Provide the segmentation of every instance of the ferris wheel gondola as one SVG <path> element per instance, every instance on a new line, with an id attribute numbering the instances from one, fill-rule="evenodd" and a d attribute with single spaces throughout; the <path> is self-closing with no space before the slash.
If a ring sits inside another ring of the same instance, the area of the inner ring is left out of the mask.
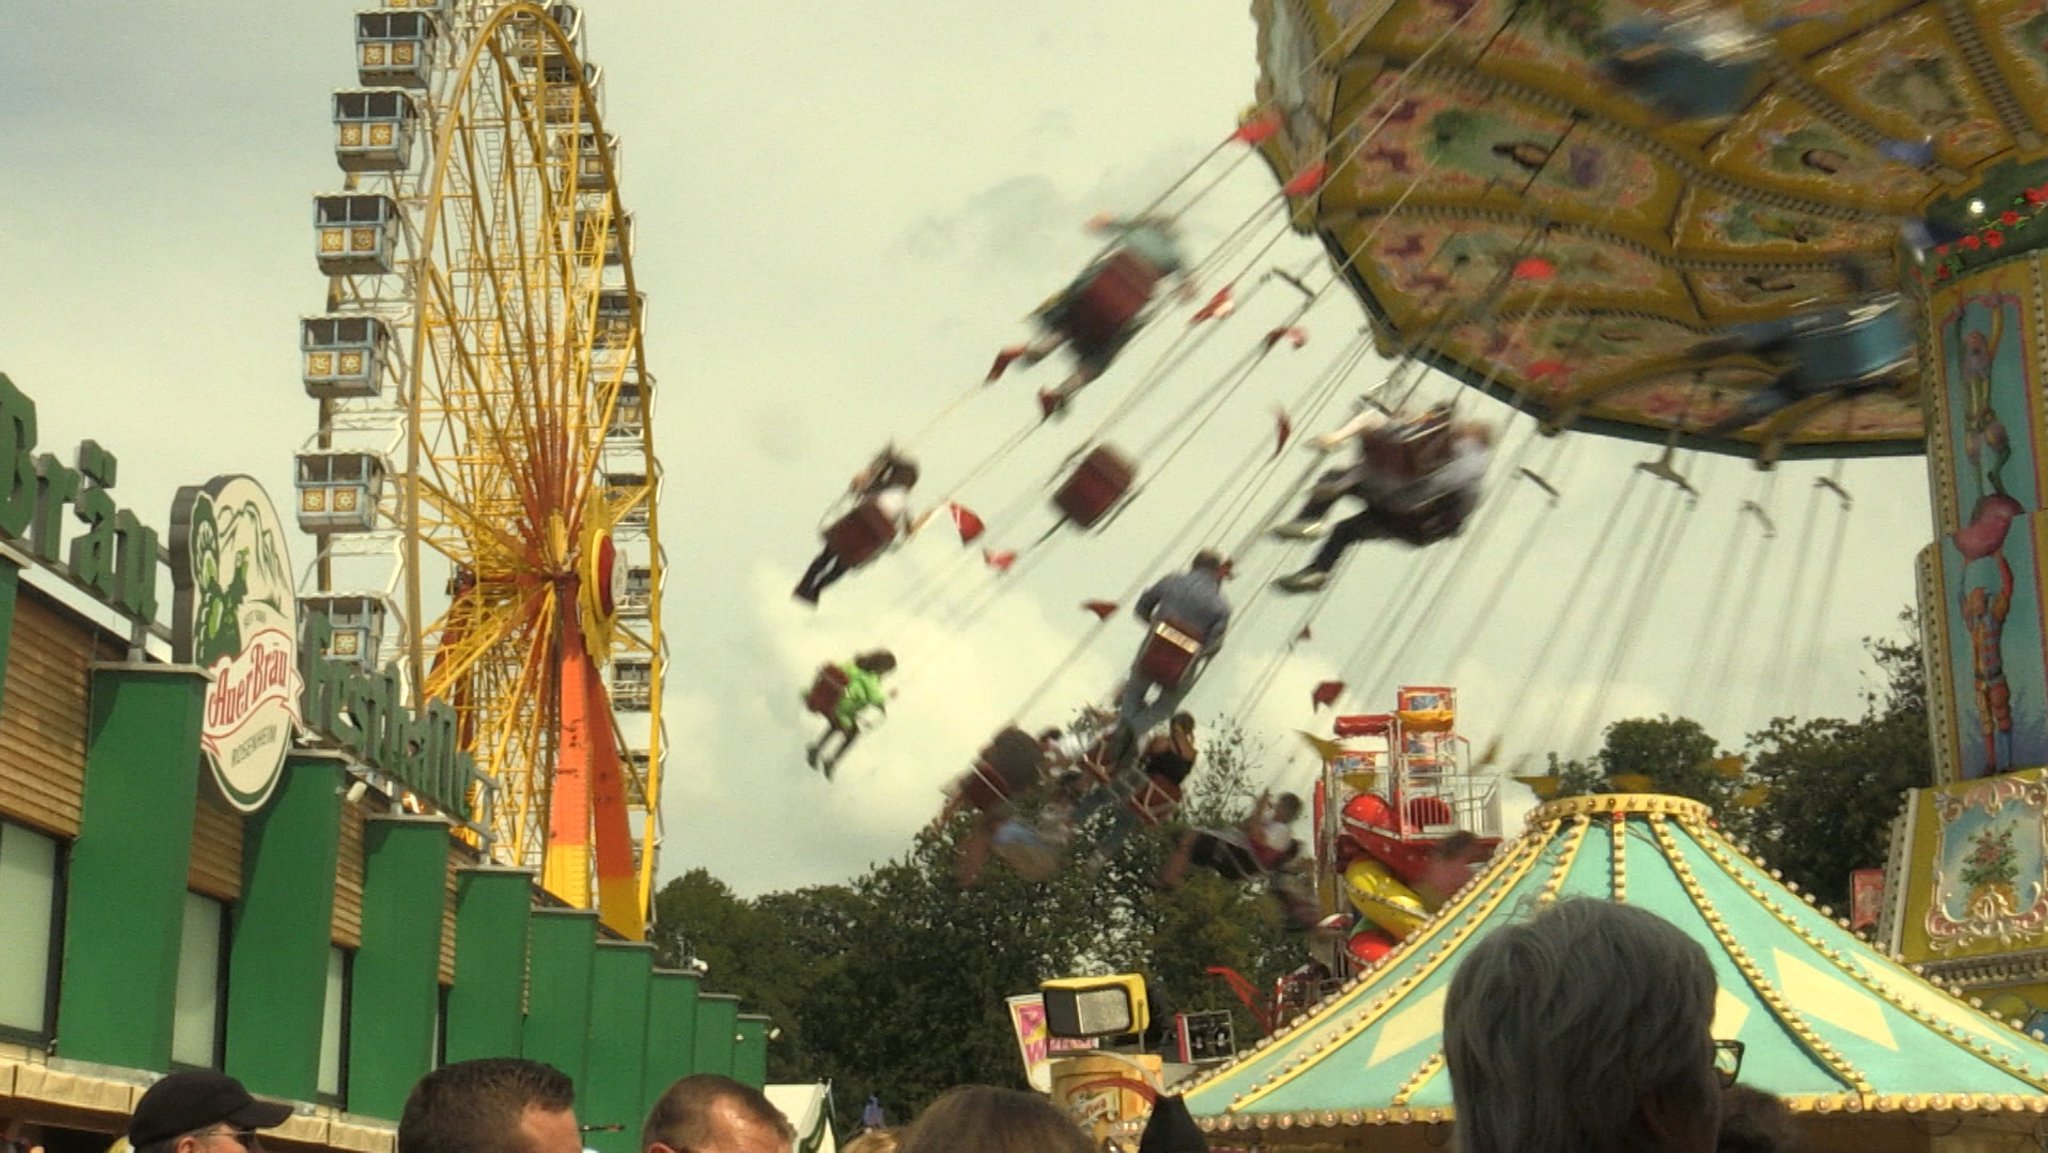
<path id="1" fill-rule="evenodd" d="M 634 281 L 631 220 L 619 198 L 616 141 L 602 126 L 601 70 L 582 59 L 582 18 L 575 5 L 421 0 L 356 16 L 359 88 L 335 95 L 336 148 L 346 187 L 315 199 L 321 270 L 330 276 L 326 312 L 302 322 L 306 389 L 320 404 L 318 430 L 299 457 L 300 525 L 320 541 L 310 598 L 354 625 L 329 658 L 397 664 L 416 703 L 438 697 L 457 709 L 461 743 L 496 787 L 486 838 L 494 860 L 538 869 L 545 889 L 573 905 L 597 908 L 608 926 L 632 939 L 644 935 L 653 883 L 663 742 L 659 464 L 649 418 L 654 386 L 643 347 L 644 296 Z"/>

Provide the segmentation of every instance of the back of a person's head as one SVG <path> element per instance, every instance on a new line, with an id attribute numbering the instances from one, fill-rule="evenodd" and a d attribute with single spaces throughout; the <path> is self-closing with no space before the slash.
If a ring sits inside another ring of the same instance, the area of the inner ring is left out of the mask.
<path id="1" fill-rule="evenodd" d="M 891 672 L 897 667 L 897 658 L 891 650 L 878 649 L 859 654 L 855 659 L 855 665 L 865 671 L 879 674 Z"/>
<path id="2" fill-rule="evenodd" d="M 1789 1107 L 1778 1097 L 1750 1086 L 1737 1084 L 1723 1090 L 1721 1123 L 1716 1148 L 1717 1153 L 1794 1153 L 1799 1144 L 1796 1125 Z"/>
<path id="3" fill-rule="evenodd" d="M 1067 1113 L 1040 1094 L 985 1086 L 964 1086 L 948 1091 L 930 1104 L 908 1129 L 899 1148 L 902 1153 L 1096 1153 L 1093 1141 Z"/>
<path id="4" fill-rule="evenodd" d="M 1542 909 L 1527 921 L 1501 927 L 1474 943 L 1451 980 L 1444 1009 L 1444 1051 L 1455 1103 L 1457 1153 L 1647 1153 L 1709 1144 L 1717 1104 L 1711 1033 L 1716 982 L 1705 950 L 1672 924 L 1643 909 L 1598 899 L 1565 899 Z M 1644 1121 L 1643 1104 L 1653 1096 L 1663 1107 L 1700 1122 L 1662 1142 Z"/>
<path id="5" fill-rule="evenodd" d="M 1226 559 L 1220 551 L 1205 548 L 1199 551 L 1192 560 L 1191 569 L 1215 573 L 1221 573 L 1226 564 Z"/>
<path id="6" fill-rule="evenodd" d="M 869 1129 L 855 1137 L 841 1148 L 840 1153 L 898 1153 L 901 1143 L 899 1130 L 891 1128 Z"/>
<path id="7" fill-rule="evenodd" d="M 1290 792 L 1283 792 L 1275 799 L 1273 810 L 1275 818 L 1284 822 L 1290 822 L 1299 817 L 1305 805 L 1299 796 Z"/>
<path id="8" fill-rule="evenodd" d="M 522 1126 L 528 1108 L 554 1114 L 574 1108 L 574 1087 L 570 1078 L 547 1064 L 520 1058 L 486 1058 L 449 1064 L 424 1076 L 414 1087 L 404 1104 L 397 1132 L 397 1153 L 531 1153 Z"/>
<path id="9" fill-rule="evenodd" d="M 796 1135 L 793 1126 L 759 1089 L 726 1076 L 706 1073 L 687 1076 L 672 1084 L 655 1104 L 644 1123 L 640 1147 L 644 1152 L 660 1144 L 677 1153 L 717 1153 L 729 1138 L 720 1113 L 734 1114 L 740 1123 L 772 1134 L 780 1150 L 788 1150 Z"/>

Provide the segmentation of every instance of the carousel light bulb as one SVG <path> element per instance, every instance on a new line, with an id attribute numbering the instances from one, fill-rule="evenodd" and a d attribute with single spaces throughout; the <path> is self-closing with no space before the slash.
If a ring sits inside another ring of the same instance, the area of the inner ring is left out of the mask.
<path id="1" fill-rule="evenodd" d="M 1979 216 L 1983 215 L 1986 209 L 1984 201 L 1980 198 L 1973 198 L 1969 203 L 1968 208 L 1971 214 L 1975 216 Z"/>

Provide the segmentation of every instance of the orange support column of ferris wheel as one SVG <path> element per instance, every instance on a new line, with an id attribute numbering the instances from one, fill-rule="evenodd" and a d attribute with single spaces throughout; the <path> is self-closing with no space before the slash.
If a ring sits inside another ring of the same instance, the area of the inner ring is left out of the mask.
<path id="1" fill-rule="evenodd" d="M 654 882 L 662 744 L 660 591 L 664 564 L 655 511 L 661 473 L 648 420 L 653 382 L 646 370 L 629 224 L 618 195 L 617 145 L 601 124 L 601 71 L 580 59 L 580 16 L 574 6 L 469 1 L 433 14 L 375 13 L 357 20 L 362 83 L 405 87 L 392 101 L 431 156 L 402 168 L 351 171 L 352 198 L 404 212 L 389 268 L 333 262 L 329 306 L 338 317 L 367 316 L 390 338 L 393 386 L 370 396 L 323 400 L 319 452 L 355 449 L 393 459 L 379 512 L 390 589 L 405 630 L 402 664 L 419 699 L 442 698 L 458 711 L 462 744 L 497 787 L 488 825 L 493 860 L 537 869 L 545 889 L 574 906 L 597 908 L 605 925 L 631 940 L 644 938 Z M 323 549 L 322 591 L 379 555 L 372 547 Z M 415 70 L 393 79 L 391 60 Z"/>

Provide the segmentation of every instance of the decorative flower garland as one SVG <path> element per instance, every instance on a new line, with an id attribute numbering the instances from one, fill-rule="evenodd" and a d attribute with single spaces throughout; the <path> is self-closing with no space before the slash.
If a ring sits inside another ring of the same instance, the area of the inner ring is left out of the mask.
<path id="1" fill-rule="evenodd" d="M 2012 234 L 2034 225 L 2048 210 L 2048 183 L 2026 189 L 2012 200 L 2010 207 L 1994 215 L 1987 211 L 1978 230 L 1949 243 L 1938 245 L 1932 251 L 1935 258 L 1925 266 L 1922 275 L 1938 283 L 1945 281 L 1968 269 L 1988 262 L 1998 256 Z"/>

